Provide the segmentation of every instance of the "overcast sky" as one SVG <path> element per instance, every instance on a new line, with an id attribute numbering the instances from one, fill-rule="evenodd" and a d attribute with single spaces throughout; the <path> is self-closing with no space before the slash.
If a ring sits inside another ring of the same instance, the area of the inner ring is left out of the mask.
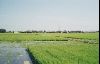
<path id="1" fill-rule="evenodd" d="M 16 31 L 23 30 L 83 30 L 87 31 L 94 30 L 99 30 L 99 0 L 0 0 L 0 28 L 4 28 L 8 30 L 18 30 Z"/>

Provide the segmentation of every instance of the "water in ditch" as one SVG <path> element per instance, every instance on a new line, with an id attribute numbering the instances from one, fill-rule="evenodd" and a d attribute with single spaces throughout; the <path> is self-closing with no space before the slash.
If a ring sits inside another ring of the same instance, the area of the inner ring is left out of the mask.
<path id="1" fill-rule="evenodd" d="M 26 52 L 26 48 L 19 47 L 21 46 L 17 44 L 15 44 L 11 45 L 13 44 L 0 44 L 0 64 L 32 64 L 32 62 L 27 51 Z"/>

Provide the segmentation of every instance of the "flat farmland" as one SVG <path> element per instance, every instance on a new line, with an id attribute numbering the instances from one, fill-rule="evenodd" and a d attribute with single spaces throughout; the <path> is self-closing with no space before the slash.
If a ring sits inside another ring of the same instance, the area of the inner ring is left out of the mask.
<path id="1" fill-rule="evenodd" d="M 34 45 L 30 44 L 32 45 L 29 44 L 27 47 L 30 51 L 32 54 L 33 55 L 36 57 L 34 58 L 38 60 L 40 64 L 99 64 L 99 48 L 98 44 L 85 44 L 81 42 L 73 41 L 68 41 L 66 42 L 37 42 L 38 44 L 35 43 Z"/>
<path id="2" fill-rule="evenodd" d="M 0 43 L 6 42 L 7 43 L 16 43 L 21 44 L 21 46 L 28 49 L 29 53 L 31 56 L 31 57 L 33 64 L 99 64 L 99 33 L 19 33 L 15 34 L 11 33 L 0 33 Z M 0 52 L 2 52 L 1 50 Z"/>
<path id="3" fill-rule="evenodd" d="M 0 33 L 0 41 L 66 41 L 69 39 L 67 38 L 80 39 L 88 39 L 95 40 L 99 40 L 99 35 L 98 37 L 99 33 L 16 33 L 18 34 L 14 33 L 16 34 L 12 33 Z"/>

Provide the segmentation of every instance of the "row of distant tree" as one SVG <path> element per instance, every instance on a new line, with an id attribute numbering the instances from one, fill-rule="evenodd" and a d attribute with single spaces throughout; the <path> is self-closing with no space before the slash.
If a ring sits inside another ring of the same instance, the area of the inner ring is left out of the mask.
<path id="1" fill-rule="evenodd" d="M 5 33 L 6 31 L 6 29 L 0 29 L 0 33 Z"/>
<path id="2" fill-rule="evenodd" d="M 19 33 L 86 33 L 83 31 L 65 31 L 67 30 L 61 31 L 47 31 L 43 30 L 45 31 L 19 31 Z M 100 32 L 98 31 L 87 31 L 88 33 L 91 32 Z"/>
<path id="3" fill-rule="evenodd" d="M 6 31 L 6 29 L 0 29 L 0 33 L 84 33 L 84 31 L 65 31 L 67 30 L 61 31 L 44 31 L 46 30 L 41 31 L 33 30 L 21 31 L 16 32 L 12 31 Z M 98 31 L 91 31 L 94 32 L 100 32 Z"/>

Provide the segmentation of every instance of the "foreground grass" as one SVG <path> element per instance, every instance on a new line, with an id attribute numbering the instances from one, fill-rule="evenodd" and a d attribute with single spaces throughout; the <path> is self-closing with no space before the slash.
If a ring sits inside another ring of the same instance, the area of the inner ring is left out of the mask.
<path id="1" fill-rule="evenodd" d="M 99 64 L 99 48 L 98 44 L 85 44 L 81 42 L 69 41 L 65 42 L 50 42 L 52 43 L 48 42 L 44 42 L 36 44 L 32 45 L 33 44 L 29 45 L 28 46 L 29 50 L 33 53 L 31 54 L 34 55 L 36 59 L 39 59 L 37 60 L 41 63 L 39 64 Z"/>
<path id="2" fill-rule="evenodd" d="M 86 39 L 99 40 L 99 35 L 98 37 L 99 33 L 19 33 L 15 34 L 11 33 L 0 33 L 0 41 L 66 41 L 69 39 L 67 38 L 72 38 L 77 39 L 75 38 L 80 39 L 78 38 L 82 39 Z"/>

